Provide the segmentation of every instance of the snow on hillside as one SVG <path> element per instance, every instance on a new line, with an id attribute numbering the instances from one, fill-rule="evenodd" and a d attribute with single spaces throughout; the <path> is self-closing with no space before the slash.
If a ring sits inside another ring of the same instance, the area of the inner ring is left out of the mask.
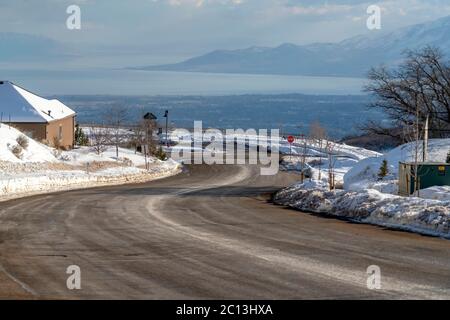
<path id="1" fill-rule="evenodd" d="M 4 124 L 0 124 L 0 161 L 8 161 L 17 163 L 36 162 L 55 162 L 57 161 L 55 157 L 52 152 L 52 149 L 29 138 L 29 145 L 27 149 L 22 151 L 22 157 L 20 158 L 14 155 L 12 151 L 12 147 L 18 144 L 16 140 L 19 136 L 23 135 L 21 132 L 14 128 L 8 126 Z"/>
<path id="2" fill-rule="evenodd" d="M 326 148 L 327 141 L 323 141 L 321 145 L 315 140 L 308 139 L 305 141 L 298 140 L 290 146 L 287 141 L 282 140 L 280 144 L 280 152 L 285 155 L 282 162 L 282 169 L 301 171 L 301 158 L 303 154 L 307 154 L 306 161 L 306 166 L 311 175 L 313 180 L 318 180 L 320 170 L 320 180 L 325 183 L 328 181 L 328 176 L 329 160 Z M 333 147 L 331 152 L 333 156 L 332 160 L 335 177 L 336 186 L 342 186 L 344 182 L 344 175 L 350 170 L 361 160 L 369 158 L 382 156 L 380 153 L 362 148 L 332 142 Z"/>
<path id="3" fill-rule="evenodd" d="M 353 190 L 374 189 L 388 193 L 397 193 L 398 163 L 403 162 L 414 161 L 415 146 L 414 142 L 397 147 L 383 156 L 371 157 L 358 162 L 353 168 L 348 171 L 344 177 L 344 185 L 346 190 Z M 445 162 L 447 153 L 450 151 L 450 139 L 433 139 L 429 141 L 428 154 L 430 160 L 434 162 Z M 381 181 L 378 180 L 378 173 L 381 165 L 384 158 L 388 163 L 389 175 Z M 419 155 L 422 156 L 422 151 L 420 148 Z"/>
<path id="4" fill-rule="evenodd" d="M 119 148 L 119 158 L 117 158 L 116 153 L 115 147 L 108 147 L 105 151 L 100 154 L 94 153 L 90 147 L 79 147 L 69 151 L 62 151 L 59 157 L 65 163 L 73 165 L 78 165 L 90 163 L 95 162 L 108 162 L 112 163 L 121 162 L 130 162 L 134 166 L 145 166 L 145 157 L 141 153 L 137 153 L 132 150 L 123 148 Z M 154 158 L 150 157 L 147 162 L 153 163 L 158 160 Z"/>
<path id="5" fill-rule="evenodd" d="M 13 147 L 18 145 L 17 138 L 23 136 L 21 132 L 4 124 L 0 124 L 0 201 L 35 194 L 107 185 L 143 182 L 160 178 L 175 174 L 180 171 L 180 165 L 172 160 L 161 161 L 151 157 L 148 160 L 149 168 L 145 169 L 145 159 L 143 155 L 127 149 L 119 148 L 119 158 L 116 157 L 116 151 L 114 147 L 110 147 L 100 155 L 96 154 L 90 147 L 83 147 L 68 151 L 58 151 L 28 138 L 28 146 L 22 150 L 21 154 L 17 156 L 13 153 Z"/>
<path id="6" fill-rule="evenodd" d="M 333 147 L 332 152 L 335 156 L 339 157 L 343 157 L 356 160 L 361 160 L 369 157 L 373 157 L 380 156 L 380 153 L 370 150 L 358 147 L 350 146 L 349 145 L 331 142 Z M 305 145 L 304 140 L 298 139 L 290 146 L 286 139 L 282 139 L 280 143 L 280 150 L 282 153 L 289 154 L 292 148 L 292 153 L 299 155 L 303 154 Z M 322 154 L 324 157 L 326 154 L 325 147 L 328 141 L 323 140 L 321 146 L 317 140 L 306 139 L 306 150 L 309 155 L 317 155 Z"/>

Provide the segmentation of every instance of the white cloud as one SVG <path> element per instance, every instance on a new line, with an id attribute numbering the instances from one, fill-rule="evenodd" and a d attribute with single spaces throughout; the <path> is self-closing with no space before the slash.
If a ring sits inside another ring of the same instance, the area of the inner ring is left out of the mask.
<path id="1" fill-rule="evenodd" d="M 242 4 L 244 0 L 153 0 L 153 2 L 164 2 L 169 4 L 170 6 L 177 7 L 185 5 L 187 6 L 202 7 L 206 5 L 238 5 Z"/>
<path id="2" fill-rule="evenodd" d="M 435 19 L 450 14 L 450 0 L 133 0 L 132 6 L 129 1 L 117 0 L 42 0 L 38 1 L 22 0 L 7 1 L 0 0 L 0 21 L 2 21 L 2 32 L 13 32 L 39 35 L 77 46 L 80 51 L 107 52 L 114 46 L 116 52 L 147 52 L 150 60 L 152 55 L 172 55 L 189 57 L 217 49 L 236 49 L 255 45 L 260 46 L 274 46 L 287 42 L 302 44 L 314 42 L 333 42 L 366 32 L 367 7 L 371 4 L 379 4 L 383 9 L 383 30 L 387 31 L 405 26 Z M 77 3 L 81 6 L 83 29 L 79 32 L 69 32 L 65 26 L 67 5 Z"/>

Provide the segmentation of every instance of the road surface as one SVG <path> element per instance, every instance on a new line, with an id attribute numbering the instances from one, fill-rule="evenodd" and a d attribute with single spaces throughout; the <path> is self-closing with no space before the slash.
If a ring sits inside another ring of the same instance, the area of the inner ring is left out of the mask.
<path id="1" fill-rule="evenodd" d="M 267 194 L 294 181 L 296 177 L 285 173 L 272 177 L 260 177 L 258 168 L 249 166 L 194 166 L 178 176 L 141 185 L 133 185 L 75 191 L 26 198 L 0 204 L 0 298 L 40 299 L 99 299 L 283 299 L 450 298 L 450 241 L 311 215 L 272 205 L 267 200 Z M 75 264 L 81 268 L 81 290 L 68 290 L 66 268 Z M 367 289 L 367 269 L 372 264 L 381 268 L 381 290 Z"/>

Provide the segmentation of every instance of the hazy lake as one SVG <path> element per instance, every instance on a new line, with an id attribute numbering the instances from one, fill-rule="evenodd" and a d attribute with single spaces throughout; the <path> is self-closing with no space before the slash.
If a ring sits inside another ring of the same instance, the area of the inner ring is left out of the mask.
<path id="1" fill-rule="evenodd" d="M 178 127 L 192 128 L 195 121 L 203 121 L 204 127 L 209 127 L 225 129 L 230 128 L 242 128 L 269 129 L 278 128 L 285 133 L 299 134 L 308 132 L 310 124 L 315 121 L 319 121 L 328 131 L 331 136 L 338 138 L 351 134 L 357 133 L 358 127 L 369 119 L 383 122 L 384 116 L 381 112 L 367 107 L 370 101 L 369 97 L 360 95 L 356 96 L 342 95 L 310 95 L 294 94 L 250 95 L 244 95 L 176 96 L 99 96 L 61 95 L 56 97 L 77 111 L 77 118 L 80 123 L 88 124 L 104 121 L 105 110 L 115 106 L 124 106 L 128 111 L 128 118 L 131 123 L 136 123 L 147 112 L 153 112 L 163 123 L 165 110 L 169 110 L 169 122 Z"/>
<path id="2" fill-rule="evenodd" d="M 2 80 L 10 80 L 42 95 L 61 95 L 65 94 L 76 95 L 204 95 L 266 94 L 300 93 L 325 95 L 330 94 L 342 95 L 353 94 L 360 94 L 364 79 L 356 78 L 318 77 L 271 75 L 220 74 L 176 72 L 146 71 L 115 69 L 77 69 L 75 70 L 4 70 L 0 72 Z"/>
<path id="3" fill-rule="evenodd" d="M 368 101 L 366 96 L 362 95 L 361 89 L 365 80 L 356 78 L 317 77 L 270 75 L 220 74 L 128 70 L 122 69 L 78 69 L 69 71 L 51 70 L 43 70 L 1 71 L 0 78 L 12 81 L 40 95 L 57 97 L 77 111 L 79 121 L 83 123 L 92 123 L 100 120 L 104 107 L 121 105 L 130 108 L 130 119 L 138 121 L 143 111 L 155 113 L 160 118 L 166 109 L 170 111 L 170 121 L 177 126 L 192 127 L 195 120 L 202 120 L 205 126 L 223 128 L 282 128 L 284 132 L 295 133 L 306 132 L 311 122 L 320 121 L 333 137 L 340 137 L 357 132 L 358 125 L 369 119 L 382 119 L 380 113 L 366 108 Z"/>

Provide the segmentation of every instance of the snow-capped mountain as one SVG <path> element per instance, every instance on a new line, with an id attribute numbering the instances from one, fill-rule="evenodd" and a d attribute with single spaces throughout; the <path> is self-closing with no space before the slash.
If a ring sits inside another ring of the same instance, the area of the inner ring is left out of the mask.
<path id="1" fill-rule="evenodd" d="M 345 76 L 360 76 L 365 74 L 371 66 L 383 63 L 388 64 L 395 64 L 401 60 L 403 52 L 408 49 L 417 49 L 429 45 L 438 47 L 446 54 L 450 54 L 450 16 L 430 22 L 406 27 L 389 33 L 373 32 L 348 39 L 338 43 L 317 43 L 306 45 L 284 44 L 274 48 L 262 47 L 252 47 L 247 49 L 233 50 L 219 50 L 175 64 L 137 68 L 145 70 L 161 70 L 201 72 L 268 74 L 309 75 L 330 76 L 334 75 Z"/>

